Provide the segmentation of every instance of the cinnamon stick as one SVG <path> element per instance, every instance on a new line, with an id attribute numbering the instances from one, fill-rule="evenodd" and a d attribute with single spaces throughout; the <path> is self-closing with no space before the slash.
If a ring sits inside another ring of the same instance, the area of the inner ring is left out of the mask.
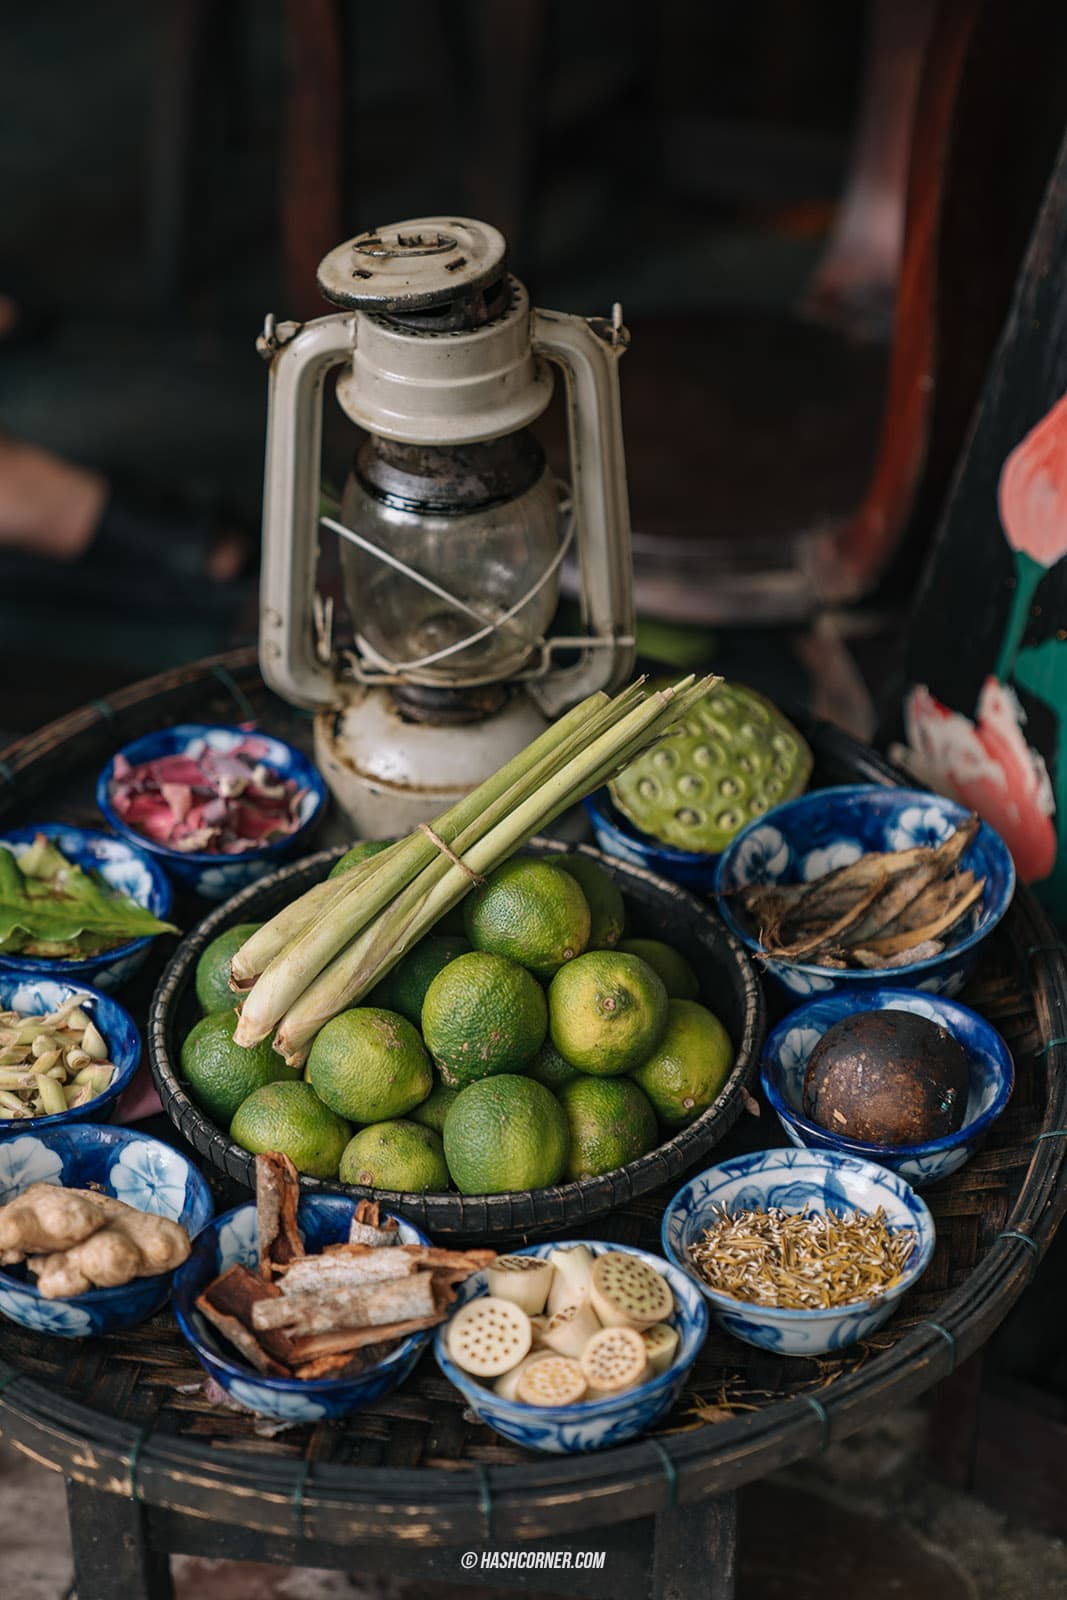
<path id="1" fill-rule="evenodd" d="M 259 1274 L 266 1281 L 272 1280 L 274 1266 L 283 1266 L 304 1255 L 304 1244 L 296 1221 L 299 1202 L 299 1177 L 291 1160 L 282 1153 L 272 1152 L 256 1156 L 256 1200 L 259 1241 Z"/>
<path id="2" fill-rule="evenodd" d="M 332 1331 L 341 1328 L 369 1328 L 432 1314 L 436 1311 L 431 1275 L 420 1273 L 402 1279 L 351 1288 L 339 1288 L 260 1301 L 252 1309 L 252 1323 L 256 1330 L 283 1328 L 290 1330 L 294 1336 Z"/>

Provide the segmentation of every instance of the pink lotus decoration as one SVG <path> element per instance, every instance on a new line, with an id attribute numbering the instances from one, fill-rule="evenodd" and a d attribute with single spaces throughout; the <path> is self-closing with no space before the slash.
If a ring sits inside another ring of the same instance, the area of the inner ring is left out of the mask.
<path id="1" fill-rule="evenodd" d="M 1036 591 L 1047 571 L 1067 554 L 1067 398 L 1063 396 L 1020 443 L 1004 462 L 998 490 L 999 513 L 1006 541 L 1013 553 L 1015 586 L 994 673 L 983 682 L 973 721 L 939 702 L 924 684 L 912 687 L 905 699 L 904 712 L 909 762 L 926 783 L 972 807 L 1000 833 L 1011 850 L 1020 879 L 1028 883 L 1064 877 L 1067 861 L 1057 868 L 1056 809 L 1062 826 L 1067 818 L 1067 646 L 1053 639 L 1031 649 L 1021 649 Z M 1041 754 L 1029 745 L 1023 732 L 1024 712 L 1008 682 L 1013 679 L 1049 705 L 1059 724 L 1056 792 Z M 1056 882 L 1045 887 L 1059 894 Z"/>
<path id="2" fill-rule="evenodd" d="M 998 493 L 999 510 L 1006 538 L 1013 550 L 1024 552 L 1045 570 L 1067 554 L 1067 395 L 1063 396 L 1006 459 L 1001 475 Z"/>
<path id="3" fill-rule="evenodd" d="M 1047 877 L 1055 864 L 1057 842 L 1053 819 L 1053 794 L 1045 761 L 1027 742 L 1022 731 L 1023 714 L 1014 694 L 990 676 L 982 687 L 975 723 L 944 705 L 923 686 L 914 686 L 906 698 L 904 710 L 907 742 L 916 774 L 929 785 L 975 810 L 1000 834 L 1011 851 L 1021 881 L 1031 883 Z"/>

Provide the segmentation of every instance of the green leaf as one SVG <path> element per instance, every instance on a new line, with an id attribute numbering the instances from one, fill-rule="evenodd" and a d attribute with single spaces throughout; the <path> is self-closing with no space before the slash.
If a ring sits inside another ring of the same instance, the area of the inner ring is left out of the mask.
<path id="1" fill-rule="evenodd" d="M 112 896 L 78 867 L 66 861 L 51 845 L 31 857 L 31 865 L 38 870 L 43 864 L 49 867 L 47 887 L 50 892 L 42 894 L 43 876 L 24 877 L 12 853 L 0 845 L 0 948 L 18 949 L 28 944 L 69 945 L 84 935 L 94 936 L 94 943 L 121 943 L 134 938 L 179 931 L 130 899 Z"/>

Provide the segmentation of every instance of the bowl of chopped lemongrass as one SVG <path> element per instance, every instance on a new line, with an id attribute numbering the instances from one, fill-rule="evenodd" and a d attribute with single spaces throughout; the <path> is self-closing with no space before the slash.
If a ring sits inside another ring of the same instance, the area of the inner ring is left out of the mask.
<path id="1" fill-rule="evenodd" d="M 27 978 L 0 970 L 0 1139 L 77 1122 L 107 1123 L 114 1118 L 120 1097 L 131 1082 L 141 1059 L 141 1038 L 130 1014 L 112 997 L 83 985 L 48 977 Z"/>
<path id="2" fill-rule="evenodd" d="M 894 1172 L 855 1157 L 805 1149 L 776 1149 L 735 1158 L 700 1174 L 675 1194 L 665 1210 L 660 1238 L 667 1257 L 699 1285 L 721 1327 L 745 1342 L 786 1355 L 816 1355 L 841 1348 L 869 1336 L 889 1318 L 929 1264 L 935 1244 L 934 1222 L 927 1207 L 910 1186 Z"/>

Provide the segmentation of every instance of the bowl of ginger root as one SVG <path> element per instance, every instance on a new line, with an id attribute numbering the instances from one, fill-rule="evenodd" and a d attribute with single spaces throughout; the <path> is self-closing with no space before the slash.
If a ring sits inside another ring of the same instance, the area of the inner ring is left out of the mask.
<path id="1" fill-rule="evenodd" d="M 160 1141 L 127 1128 L 81 1123 L 20 1135 L 0 1143 L 0 1314 L 36 1332 L 71 1338 L 89 1337 L 135 1326 L 155 1313 L 168 1299 L 174 1270 L 188 1257 L 192 1241 L 211 1219 L 214 1204 L 206 1181 L 182 1154 Z"/>

